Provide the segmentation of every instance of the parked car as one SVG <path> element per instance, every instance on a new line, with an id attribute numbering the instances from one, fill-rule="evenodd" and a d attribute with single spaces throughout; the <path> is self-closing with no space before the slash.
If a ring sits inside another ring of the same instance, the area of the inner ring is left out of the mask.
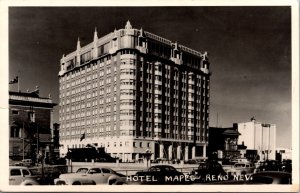
<path id="1" fill-rule="evenodd" d="M 226 173 L 230 175 L 244 175 L 253 173 L 255 168 L 253 164 L 250 162 L 243 162 L 245 163 L 240 162 L 242 163 L 237 163 L 233 165 L 233 167 L 227 170 Z"/>
<path id="2" fill-rule="evenodd" d="M 292 160 L 283 160 L 280 167 L 281 171 L 286 172 L 287 172 L 291 173 L 292 171 Z"/>
<path id="3" fill-rule="evenodd" d="M 273 160 L 265 160 L 267 161 L 259 162 L 258 163 L 258 164 L 256 168 L 255 169 L 255 173 L 261 171 L 280 171 L 281 169 L 281 167 L 279 163 L 277 162 L 279 161 Z"/>
<path id="4" fill-rule="evenodd" d="M 157 166 L 152 166 L 146 170 L 138 171 L 135 175 L 127 177 L 129 185 L 130 184 L 182 184 L 189 183 L 191 182 L 188 175 L 186 175 L 181 172 L 177 171 L 174 167 L 167 165 L 155 165 Z"/>
<path id="5" fill-rule="evenodd" d="M 113 170 L 109 168 L 88 167 L 82 167 L 77 170 L 76 173 L 61 174 L 58 178 L 54 180 L 54 184 L 57 185 L 87 185 L 106 184 L 111 185 L 115 184 L 117 185 L 126 183 L 126 176 L 122 174 L 118 173 Z"/>
<path id="6" fill-rule="evenodd" d="M 263 171 L 265 172 L 260 172 L 252 174 L 250 177 L 251 178 L 244 183 L 248 184 L 290 184 L 292 183 L 291 174 L 286 172 L 276 171 Z"/>
<path id="7" fill-rule="evenodd" d="M 226 175 L 226 173 L 223 168 L 221 164 L 216 161 L 212 160 L 208 160 L 210 161 L 201 162 L 198 167 L 198 169 L 192 171 L 190 174 L 195 176 L 196 180 L 194 181 L 199 182 L 205 182 L 210 181 L 213 176 L 214 178 L 221 175 L 222 176 Z"/>
<path id="8" fill-rule="evenodd" d="M 37 177 L 32 174 L 30 170 L 26 167 L 22 166 L 10 166 L 9 169 L 9 185 L 39 185 L 38 180 L 37 182 Z"/>
<path id="9" fill-rule="evenodd" d="M 40 166 L 29 168 L 33 175 L 37 176 L 37 180 L 40 184 L 45 185 L 53 185 L 54 183 L 54 179 L 59 178 L 60 175 L 68 172 L 68 166 L 64 165 L 50 165 L 42 167 Z"/>
<path id="10" fill-rule="evenodd" d="M 240 185 L 267 184 L 290 184 L 292 183 L 291 174 L 286 172 L 276 171 L 263 171 L 265 172 L 260 172 L 249 175 L 247 178 L 243 178 L 243 180 L 235 180 L 221 181 L 217 181 L 209 183 L 209 185 L 217 185 L 215 184 L 222 185 Z"/>
<path id="11" fill-rule="evenodd" d="M 18 162 L 14 165 L 17 166 L 21 166 L 30 167 L 34 165 L 34 164 L 31 159 L 24 159 L 20 162 Z"/>

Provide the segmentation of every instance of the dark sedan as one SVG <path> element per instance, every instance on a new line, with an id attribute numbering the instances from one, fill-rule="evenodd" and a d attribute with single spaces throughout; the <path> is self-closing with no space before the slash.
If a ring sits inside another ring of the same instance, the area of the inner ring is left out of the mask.
<path id="1" fill-rule="evenodd" d="M 291 184 L 292 182 L 291 174 L 286 172 L 276 171 L 263 171 L 265 172 L 261 172 L 255 173 L 249 176 L 244 178 L 244 180 L 234 180 L 222 181 L 212 182 L 208 184 L 215 185 L 243 185 L 241 184 L 247 185 L 266 184 Z"/>
<path id="2" fill-rule="evenodd" d="M 127 178 L 129 184 L 180 184 L 191 183 L 191 181 L 188 175 L 186 175 L 181 172 L 177 171 L 174 167 L 167 165 L 155 165 L 157 166 L 153 166 L 146 170 L 140 171 L 138 171 L 135 175 L 128 177 Z"/>
<path id="3" fill-rule="evenodd" d="M 210 161 L 202 162 L 199 164 L 198 169 L 192 171 L 190 174 L 195 176 L 196 182 L 200 182 L 204 183 L 205 182 L 209 182 L 213 181 L 213 179 L 222 177 L 221 178 L 223 179 L 223 175 L 226 180 L 227 178 L 226 173 L 223 168 L 221 164 L 220 165 L 217 161 L 211 160 Z"/>
<path id="4" fill-rule="evenodd" d="M 246 181 L 246 184 L 291 184 L 291 174 L 286 172 L 274 171 L 266 171 L 262 172 L 259 172 L 251 175 L 250 179 Z"/>

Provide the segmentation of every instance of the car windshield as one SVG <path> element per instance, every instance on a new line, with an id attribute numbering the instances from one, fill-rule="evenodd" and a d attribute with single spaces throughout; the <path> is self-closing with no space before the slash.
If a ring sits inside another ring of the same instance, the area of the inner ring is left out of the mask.
<path id="1" fill-rule="evenodd" d="M 207 169 L 207 164 L 203 163 L 201 163 L 198 168 L 199 169 Z"/>
<path id="2" fill-rule="evenodd" d="M 245 167 L 245 164 L 235 164 L 235 167 Z"/>
<path id="3" fill-rule="evenodd" d="M 87 168 L 79 168 L 76 173 L 85 173 L 89 170 Z"/>
<path id="4" fill-rule="evenodd" d="M 28 170 L 23 169 L 22 172 L 24 176 L 26 176 L 30 175 L 30 171 Z"/>
<path id="5" fill-rule="evenodd" d="M 165 167 L 165 170 L 168 171 L 172 171 L 172 172 L 176 171 L 176 169 L 172 167 Z"/>
<path id="6" fill-rule="evenodd" d="M 106 168 L 102 168 L 102 172 L 105 173 L 112 173 L 114 172 L 110 172 L 112 171 Z"/>
<path id="7" fill-rule="evenodd" d="M 90 174 L 94 174 L 101 173 L 101 170 L 98 168 L 94 168 L 90 169 L 88 173 Z"/>
<path id="8" fill-rule="evenodd" d="M 154 172 L 160 172 L 162 170 L 158 167 L 153 167 L 149 169 L 149 171 Z"/>
<path id="9" fill-rule="evenodd" d="M 10 171 L 10 175 L 13 176 L 21 176 L 21 171 L 18 169 L 13 169 Z"/>

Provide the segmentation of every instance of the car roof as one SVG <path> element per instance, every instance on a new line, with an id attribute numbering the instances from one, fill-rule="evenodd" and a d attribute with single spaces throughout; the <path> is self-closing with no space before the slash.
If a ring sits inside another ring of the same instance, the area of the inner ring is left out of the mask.
<path id="1" fill-rule="evenodd" d="M 175 168 L 173 166 L 167 165 L 156 165 L 154 166 L 150 166 L 153 167 L 160 167 L 158 168 L 170 167 Z"/>
<path id="2" fill-rule="evenodd" d="M 9 166 L 10 169 L 28 169 L 28 167 L 22 166 Z"/>
<path id="3" fill-rule="evenodd" d="M 77 169 L 94 169 L 92 168 L 104 169 L 113 170 L 111 168 L 105 167 L 89 166 L 85 166 L 87 167 L 80 167 Z"/>

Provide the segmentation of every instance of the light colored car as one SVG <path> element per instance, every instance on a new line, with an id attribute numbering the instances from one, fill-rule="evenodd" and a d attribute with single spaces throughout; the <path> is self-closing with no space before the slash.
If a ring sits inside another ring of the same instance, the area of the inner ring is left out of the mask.
<path id="1" fill-rule="evenodd" d="M 36 176 L 32 175 L 31 171 L 26 167 L 22 166 L 10 166 L 9 169 L 9 185 L 39 185 L 39 183 L 37 181 Z"/>
<path id="2" fill-rule="evenodd" d="M 31 159 L 24 159 L 20 162 L 15 163 L 16 166 L 22 166 L 29 167 L 34 165 L 34 164 Z"/>
<path id="3" fill-rule="evenodd" d="M 240 162 L 242 163 L 237 163 L 233 165 L 234 166 L 225 172 L 232 174 L 233 175 L 242 175 L 249 174 L 253 173 L 255 168 L 253 164 L 249 162 L 243 162 L 245 163 Z"/>
<path id="4" fill-rule="evenodd" d="M 61 174 L 58 178 L 54 180 L 54 184 L 57 185 L 87 185 L 106 184 L 111 185 L 115 184 L 117 185 L 121 184 L 125 184 L 126 180 L 126 176 L 122 174 L 120 174 L 109 168 L 88 167 L 82 167 L 77 170 L 76 173 Z"/>

